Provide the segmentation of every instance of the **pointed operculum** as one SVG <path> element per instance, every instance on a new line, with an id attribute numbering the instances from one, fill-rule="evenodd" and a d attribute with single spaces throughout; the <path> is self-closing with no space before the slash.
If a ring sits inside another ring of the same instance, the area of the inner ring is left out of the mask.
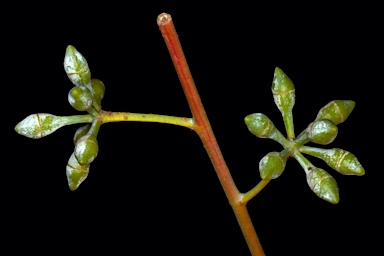
<path id="1" fill-rule="evenodd" d="M 272 84 L 272 89 L 274 93 L 280 93 L 287 92 L 293 90 L 294 90 L 294 85 L 290 78 L 279 68 L 277 66 L 274 73 L 273 83 Z"/>
<path id="2" fill-rule="evenodd" d="M 327 201 L 333 204 L 337 204 L 339 201 L 339 191 L 336 180 L 329 174 L 324 170 L 319 168 L 315 168 L 313 169 L 307 173 L 307 182 L 312 191 L 319 197 L 322 199 Z"/>
<path id="3" fill-rule="evenodd" d="M 83 181 L 87 178 L 89 171 L 89 164 L 87 165 L 80 165 L 77 160 L 73 153 L 68 161 L 66 168 L 66 173 L 69 187 L 71 191 L 73 191 L 77 189 Z"/>
<path id="4" fill-rule="evenodd" d="M 48 135 L 54 132 L 58 129 L 66 124 L 66 123 L 63 117 L 59 117 L 51 114 L 43 113 L 39 113 L 35 114 L 31 114 L 21 121 L 15 126 L 15 131 L 21 135 L 25 136 L 29 138 L 38 139 Z"/>
<path id="5" fill-rule="evenodd" d="M 72 45 L 69 45 L 66 50 L 64 61 L 64 68 L 68 76 L 72 83 L 78 86 L 86 86 L 90 83 L 90 79 L 91 77 L 89 68 L 86 60 L 83 55 L 78 52 Z"/>

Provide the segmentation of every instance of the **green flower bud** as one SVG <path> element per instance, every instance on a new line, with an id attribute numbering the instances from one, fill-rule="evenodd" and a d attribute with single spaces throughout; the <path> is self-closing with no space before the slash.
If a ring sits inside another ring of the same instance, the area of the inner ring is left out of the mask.
<path id="1" fill-rule="evenodd" d="M 73 152 L 72 154 L 68 161 L 66 168 L 66 172 L 69 188 L 73 191 L 77 189 L 83 181 L 87 178 L 89 171 L 89 164 L 85 165 L 80 165 L 75 156 Z"/>
<path id="2" fill-rule="evenodd" d="M 247 126 L 250 132 L 258 137 L 262 138 L 266 138 L 270 136 L 274 131 L 275 127 L 273 123 L 268 117 L 261 113 L 255 113 L 249 115 L 245 117 L 245 123 Z"/>
<path id="3" fill-rule="evenodd" d="M 91 79 L 91 88 L 90 88 L 93 94 L 94 98 L 100 101 L 104 98 L 105 92 L 105 87 L 103 83 L 103 82 L 98 79 Z"/>
<path id="4" fill-rule="evenodd" d="M 90 164 L 96 157 L 98 153 L 98 143 L 96 137 L 91 134 L 87 134 L 79 139 L 76 144 L 74 153 L 77 160 L 81 165 Z"/>
<path id="5" fill-rule="evenodd" d="M 85 86 L 90 82 L 91 76 L 89 68 L 86 60 L 73 46 L 69 45 L 66 50 L 64 61 L 64 68 L 68 76 L 68 77 L 74 85 L 79 86 Z"/>
<path id="6" fill-rule="evenodd" d="M 71 106 L 75 109 L 79 111 L 84 111 L 89 110 L 92 106 L 93 101 L 93 97 L 91 92 L 88 88 L 81 86 L 76 86 L 71 89 L 68 95 L 68 100 Z"/>
<path id="7" fill-rule="evenodd" d="M 39 113 L 35 114 L 32 114 L 28 116 L 20 122 L 14 127 L 16 132 L 29 138 L 38 139 L 48 135 L 54 132 L 58 129 L 68 124 L 70 120 L 66 117 L 62 117 L 44 113 Z"/>
<path id="8" fill-rule="evenodd" d="M 333 142 L 337 135 L 338 131 L 338 129 L 336 125 L 332 122 L 326 119 L 322 119 L 313 122 L 308 126 L 307 131 L 309 139 L 314 143 L 320 144 L 322 145 L 326 145 L 332 142 Z"/>
<path id="9" fill-rule="evenodd" d="M 307 182 L 312 191 L 319 197 L 333 204 L 337 204 L 339 201 L 339 190 L 335 179 L 329 174 L 324 170 L 319 168 L 312 168 L 309 170 L 307 170 Z"/>
<path id="10" fill-rule="evenodd" d="M 275 179 L 277 178 L 281 175 L 285 168 L 286 162 L 287 159 L 282 156 L 281 153 L 277 152 L 270 152 L 260 160 L 259 167 L 260 175 L 262 179 Z"/>
<path id="11" fill-rule="evenodd" d="M 90 124 L 86 124 L 86 125 L 79 127 L 76 131 L 74 135 L 73 142 L 74 140 L 74 144 L 76 144 L 78 140 L 82 137 L 87 134 L 91 127 L 91 125 Z"/>
<path id="12" fill-rule="evenodd" d="M 361 176 L 365 174 L 365 171 L 358 160 L 355 155 L 349 152 L 342 149 L 337 148 L 329 149 L 324 149 L 308 147 L 303 147 L 299 149 L 302 152 L 319 158 L 323 160 L 332 168 L 340 173 L 344 175 L 354 175 Z"/>
<path id="13" fill-rule="evenodd" d="M 351 100 L 335 100 L 330 102 L 321 109 L 320 110 L 318 114 L 316 119 L 327 119 L 331 121 L 335 124 L 337 125 L 345 121 L 348 117 L 354 108 L 355 106 L 355 102 Z"/>
<path id="14" fill-rule="evenodd" d="M 295 103 L 295 90 L 293 82 L 291 80 L 280 68 L 276 67 L 274 74 L 273 82 L 272 85 L 272 89 L 274 100 L 278 108 L 282 113 L 285 112 L 291 111 Z"/>
<path id="15" fill-rule="evenodd" d="M 295 103 L 295 89 L 293 84 L 289 77 L 283 72 L 280 68 L 276 67 L 273 80 L 272 87 L 272 91 L 275 103 L 282 114 L 284 122 L 288 137 L 291 141 L 295 138 L 292 111 L 293 107 Z"/>

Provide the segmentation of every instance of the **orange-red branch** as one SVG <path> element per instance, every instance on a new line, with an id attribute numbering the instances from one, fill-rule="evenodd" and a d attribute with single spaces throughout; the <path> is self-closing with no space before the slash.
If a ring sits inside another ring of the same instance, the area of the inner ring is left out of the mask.
<path id="1" fill-rule="evenodd" d="M 171 15 L 163 13 L 158 16 L 157 22 L 171 57 L 180 81 L 195 121 L 195 130 L 201 139 L 214 167 L 221 184 L 228 199 L 232 207 L 252 255 L 264 255 L 264 253 L 257 236 L 250 218 L 245 204 L 241 202 L 242 195 L 238 190 L 234 182 L 220 150 L 210 124 L 194 82 L 174 26 Z"/>

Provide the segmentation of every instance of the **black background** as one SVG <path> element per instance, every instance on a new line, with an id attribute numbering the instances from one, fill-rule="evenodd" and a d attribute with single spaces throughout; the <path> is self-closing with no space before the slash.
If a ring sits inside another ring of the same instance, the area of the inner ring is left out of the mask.
<path id="1" fill-rule="evenodd" d="M 164 124 L 126 122 L 102 125 L 98 138 L 100 149 L 98 157 L 91 165 L 90 174 L 77 191 L 71 192 L 66 184 L 65 167 L 74 147 L 72 137 L 79 124 L 62 128 L 53 134 L 40 140 L 32 140 L 14 133 L 14 126 L 31 113 L 51 113 L 57 115 L 73 115 L 78 113 L 67 103 L 67 95 L 72 86 L 63 69 L 64 49 L 71 43 L 87 58 L 93 77 L 101 79 L 106 86 L 106 94 L 102 104 L 104 110 L 162 114 L 189 117 L 190 112 L 164 42 L 156 23 L 157 15 L 165 11 L 172 16 L 203 103 L 224 156 L 239 190 L 246 192 L 259 182 L 258 162 L 268 151 L 281 151 L 281 146 L 273 141 L 260 139 L 250 134 L 242 119 L 250 113 L 260 112 L 266 114 L 284 134 L 284 125 L 280 114 L 273 101 L 271 87 L 274 68 L 278 66 L 293 80 L 296 90 L 296 104 L 293 111 L 297 135 L 315 118 L 320 108 L 333 99 L 350 99 L 356 101 L 356 107 L 346 122 L 339 125 L 339 134 L 335 141 L 324 148 L 343 148 L 355 154 L 366 170 L 364 177 L 343 176 L 330 169 L 322 161 L 309 157 L 313 164 L 330 172 L 338 182 L 341 199 L 339 205 L 332 205 L 315 196 L 306 183 L 304 172 L 295 160 L 290 159 L 282 176 L 271 183 L 247 205 L 266 255 L 311 255 L 320 252 L 336 255 L 374 249 L 382 239 L 381 180 L 380 159 L 374 148 L 378 135 L 374 123 L 382 109 L 374 98 L 379 92 L 380 72 L 375 63 L 374 35 L 369 28 L 375 24 L 373 20 L 362 20 L 358 14 L 370 14 L 363 9 L 328 6 L 306 6 L 299 9 L 276 6 L 267 7 L 237 3 L 201 4 L 191 1 L 159 1 L 153 2 L 143 1 L 141 5 L 127 2 L 125 6 L 100 5 L 82 6 L 69 2 L 64 6 L 27 6 L 10 8 L 15 18 L 6 21 L 3 55 L 6 63 L 3 85 L 5 89 L 1 140 L 3 161 L 1 194 L 2 199 L 0 243 L 22 245 L 32 244 L 70 246 L 84 244 L 93 249 L 104 245 L 115 249 L 122 245 L 128 255 L 149 255 L 153 252 L 166 255 L 250 255 L 236 220 L 198 136 L 188 129 Z"/>

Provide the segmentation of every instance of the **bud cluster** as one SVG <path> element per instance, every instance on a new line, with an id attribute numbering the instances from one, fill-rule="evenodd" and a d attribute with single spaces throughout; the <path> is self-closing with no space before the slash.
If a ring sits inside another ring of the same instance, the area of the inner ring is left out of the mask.
<path id="1" fill-rule="evenodd" d="M 68 92 L 68 101 L 73 108 L 79 111 L 86 111 L 90 114 L 85 115 L 67 116 L 56 116 L 51 114 L 41 113 L 30 115 L 16 125 L 15 130 L 20 134 L 29 138 L 38 139 L 51 134 L 58 129 L 66 125 L 81 123 L 88 123 L 77 130 L 74 137 L 75 150 L 69 159 L 66 169 L 68 184 L 71 190 L 75 190 L 84 181 L 87 176 L 89 171 L 90 163 L 94 161 L 98 153 L 98 147 L 97 136 L 101 123 L 97 118 L 101 109 L 101 101 L 105 94 L 105 86 L 99 79 L 91 79 L 91 74 L 86 59 L 73 46 L 69 45 L 66 50 L 64 61 L 64 68 L 68 77 L 75 86 Z"/>
<path id="2" fill-rule="evenodd" d="M 284 138 L 268 117 L 261 113 L 256 113 L 246 116 L 244 120 L 246 125 L 250 132 L 260 138 L 270 138 L 280 143 L 285 149 L 280 152 L 271 152 L 262 158 L 259 164 L 259 170 L 261 178 L 266 180 L 279 178 L 285 168 L 286 162 L 290 156 L 293 156 L 301 165 L 306 173 L 307 182 L 311 190 L 319 197 L 331 203 L 338 203 L 339 199 L 339 193 L 337 184 L 334 178 L 324 170 L 314 166 L 300 153 L 305 153 L 322 159 L 332 168 L 344 175 L 355 175 L 359 176 L 364 175 L 365 171 L 355 156 L 351 153 L 342 149 L 323 149 L 304 146 L 306 143 L 310 142 L 322 145 L 326 145 L 334 141 L 338 133 L 338 129 L 337 125 L 345 121 L 355 106 L 355 102 L 350 100 L 339 100 L 331 101 L 320 110 L 315 120 L 295 139 L 292 112 L 295 101 L 295 89 L 293 83 L 285 73 L 280 69 L 276 67 L 272 85 L 272 91 L 275 103 L 282 114 L 288 137 L 288 139 Z"/>

